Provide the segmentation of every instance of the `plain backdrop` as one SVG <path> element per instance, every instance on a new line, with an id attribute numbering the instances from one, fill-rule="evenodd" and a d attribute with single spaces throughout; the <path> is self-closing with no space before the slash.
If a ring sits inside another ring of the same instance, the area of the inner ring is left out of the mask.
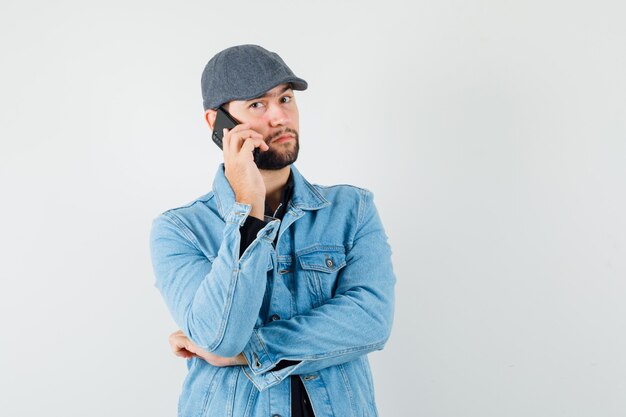
<path id="1" fill-rule="evenodd" d="M 176 328 L 153 281 L 148 242 L 151 220 L 164 210 L 184 204 L 209 191 L 220 156 L 204 123 L 200 87 L 201 70 L 213 54 L 234 44 L 255 43 L 279 53 L 294 71 L 309 82 L 309 90 L 295 94 L 300 111 L 301 153 L 296 165 L 310 181 L 321 184 L 351 183 L 372 190 L 392 247 L 398 301 L 392 335 L 385 349 L 370 355 L 380 416 L 471 417 L 626 416 L 626 53 L 626 8 L 621 1 L 282 1 L 231 2 L 199 1 L 1 1 L 0 11 L 0 416 L 173 416 L 186 369 L 184 360 L 171 355 L 166 337 Z"/>

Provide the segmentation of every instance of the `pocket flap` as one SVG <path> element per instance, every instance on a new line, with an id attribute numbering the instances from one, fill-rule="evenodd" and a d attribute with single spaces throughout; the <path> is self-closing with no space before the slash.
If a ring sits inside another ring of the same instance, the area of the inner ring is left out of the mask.
<path id="1" fill-rule="evenodd" d="M 329 273 L 335 272 L 346 265 L 345 255 L 345 251 L 343 247 L 334 247 L 328 249 L 320 248 L 322 249 L 317 249 L 303 253 L 298 256 L 301 267 L 306 270 L 314 270 Z"/>

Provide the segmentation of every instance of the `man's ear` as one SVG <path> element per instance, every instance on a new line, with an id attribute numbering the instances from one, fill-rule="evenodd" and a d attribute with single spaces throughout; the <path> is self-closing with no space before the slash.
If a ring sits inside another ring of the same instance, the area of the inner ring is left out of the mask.
<path id="1" fill-rule="evenodd" d="M 212 109 L 207 109 L 205 112 L 205 119 L 210 129 L 213 130 L 217 113 L 216 110 Z"/>

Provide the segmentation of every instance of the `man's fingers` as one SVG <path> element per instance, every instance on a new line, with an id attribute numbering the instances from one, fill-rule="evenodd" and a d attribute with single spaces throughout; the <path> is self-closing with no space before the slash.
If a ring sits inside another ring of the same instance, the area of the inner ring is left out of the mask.
<path id="1" fill-rule="evenodd" d="M 168 340 L 170 344 L 171 348 L 175 353 L 181 350 L 186 348 L 190 342 L 186 335 L 181 331 L 173 333 L 169 336 Z"/>
<path id="2" fill-rule="evenodd" d="M 168 339 L 171 348 L 173 352 L 176 356 L 188 359 L 194 357 L 202 358 L 195 352 L 200 349 L 184 334 L 182 330 L 177 330 L 177 331 L 169 335 Z"/>
<path id="3" fill-rule="evenodd" d="M 227 147 L 229 136 L 229 129 L 225 128 L 223 128 L 222 131 L 222 146 L 223 148 Z"/>
<path id="4" fill-rule="evenodd" d="M 244 152 L 249 153 L 253 151 L 256 147 L 260 147 L 262 151 L 264 151 L 268 149 L 268 147 L 265 143 L 263 139 L 259 139 L 249 138 L 244 141 L 244 142 L 241 148 L 241 152 L 243 153 Z"/>
<path id="5" fill-rule="evenodd" d="M 230 149 L 233 155 L 237 155 L 242 149 L 243 145 L 249 140 L 258 140 L 262 141 L 263 139 L 262 135 L 254 131 L 250 130 L 247 130 L 233 135 L 231 138 Z"/>
<path id="6" fill-rule="evenodd" d="M 245 129 L 247 130 L 237 131 L 238 132 L 231 131 L 228 137 L 227 144 L 224 144 L 224 147 L 228 146 L 228 152 L 233 155 L 237 155 L 240 151 L 243 144 L 249 138 L 262 140 L 263 136 L 257 132 L 250 129 Z"/>
<path id="7" fill-rule="evenodd" d="M 249 129 L 250 127 L 250 123 L 241 123 L 232 128 L 230 131 L 234 133 Z"/>
<path id="8" fill-rule="evenodd" d="M 171 346 L 172 351 L 175 353 L 182 350 L 187 349 L 187 347 L 184 341 L 176 341 L 170 344 Z"/>
<path id="9" fill-rule="evenodd" d="M 188 358 L 190 358 L 198 355 L 193 354 L 193 353 L 183 349 L 184 350 L 182 350 L 175 352 L 175 355 L 179 357 Z"/>

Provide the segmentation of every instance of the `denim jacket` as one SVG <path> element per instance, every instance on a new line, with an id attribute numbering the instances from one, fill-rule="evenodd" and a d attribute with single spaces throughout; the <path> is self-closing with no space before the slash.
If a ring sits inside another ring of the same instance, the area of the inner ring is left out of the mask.
<path id="1" fill-rule="evenodd" d="M 370 191 L 349 185 L 321 186 L 311 184 L 291 165 L 294 182 L 293 195 L 282 221 L 265 215 L 266 225 L 257 234 L 255 239 L 239 257 L 240 229 L 252 207 L 237 202 L 220 163 L 211 191 L 187 205 L 164 212 L 153 221 L 150 239 L 152 260 L 156 279 L 155 285 L 162 295 L 176 323 L 196 345 L 219 356 L 230 357 L 243 353 L 249 365 L 216 367 L 196 357 L 187 360 L 188 371 L 178 403 L 178 416 L 291 416 L 289 375 L 298 375 L 303 382 L 316 416 L 356 417 L 377 416 L 372 377 L 366 353 L 382 349 L 389 337 L 393 318 L 395 277 L 391 262 L 391 250 Z M 281 360 L 293 361 L 289 366 L 273 370 Z"/>

